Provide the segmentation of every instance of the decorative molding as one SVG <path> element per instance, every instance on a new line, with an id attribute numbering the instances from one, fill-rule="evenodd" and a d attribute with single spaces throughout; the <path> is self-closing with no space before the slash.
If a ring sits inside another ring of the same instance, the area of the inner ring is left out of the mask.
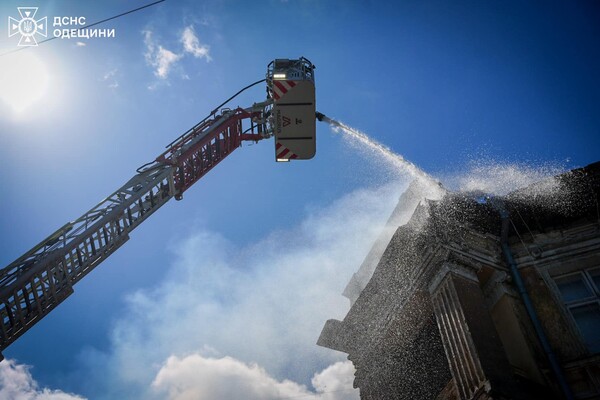
<path id="1" fill-rule="evenodd" d="M 434 294 L 440 285 L 444 280 L 449 273 L 453 273 L 466 279 L 479 283 L 476 273 L 472 268 L 456 263 L 446 261 L 442 265 L 435 276 L 432 278 L 431 282 L 428 287 L 430 294 Z"/>

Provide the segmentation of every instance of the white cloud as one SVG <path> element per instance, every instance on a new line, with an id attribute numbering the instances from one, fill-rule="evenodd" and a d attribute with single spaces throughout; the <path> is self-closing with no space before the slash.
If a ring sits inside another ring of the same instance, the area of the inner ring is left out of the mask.
<path id="1" fill-rule="evenodd" d="M 182 44 L 183 48 L 180 52 L 173 51 L 157 43 L 153 36 L 153 32 L 149 30 L 142 31 L 144 37 L 145 51 L 144 56 L 147 64 L 153 68 L 154 74 L 159 80 L 147 86 L 149 90 L 154 90 L 161 84 L 168 84 L 168 78 L 170 73 L 187 54 L 189 54 L 196 58 L 204 58 L 208 63 L 212 60 L 209 46 L 201 43 L 194 29 L 193 25 L 189 25 L 183 31 L 178 41 Z M 184 80 L 188 80 L 190 76 L 183 71 L 180 76 Z"/>
<path id="2" fill-rule="evenodd" d="M 168 77 L 170 71 L 183 56 L 173 52 L 165 48 L 161 45 L 156 44 L 152 36 L 152 32 L 148 30 L 143 31 L 144 37 L 144 42 L 146 46 L 145 59 L 148 65 L 152 66 L 154 69 L 154 75 L 163 80 Z"/>
<path id="3" fill-rule="evenodd" d="M 156 67 L 155 74 L 159 78 L 163 79 L 167 78 L 169 72 L 172 67 L 182 56 L 174 53 L 171 51 L 160 46 L 159 47 L 156 53 L 155 63 L 154 66 Z"/>
<path id="4" fill-rule="evenodd" d="M 103 75 L 102 80 L 102 81 L 107 82 L 108 87 L 112 89 L 115 89 L 119 87 L 119 83 L 116 78 L 117 72 L 118 74 L 118 70 L 119 69 L 115 68 L 108 71 Z"/>
<path id="5" fill-rule="evenodd" d="M 333 400 L 338 398 L 343 399 L 349 399 L 354 398 L 358 399 L 358 390 L 354 391 L 350 391 L 353 387 L 355 369 L 353 365 L 350 361 L 338 362 L 328 367 L 314 376 L 311 382 L 317 393 L 327 393 L 329 397 L 319 397 Z"/>
<path id="6" fill-rule="evenodd" d="M 103 80 L 105 81 L 110 79 L 111 78 L 115 76 L 118 70 L 116 68 L 111 70 L 110 70 L 106 72 L 103 76 Z"/>
<path id="7" fill-rule="evenodd" d="M 199 229 L 186 239 L 178 240 L 173 259 L 163 283 L 152 290 L 141 290 L 129 297 L 126 312 L 116 321 L 111 340 L 112 348 L 109 354 L 87 354 L 90 370 L 112 371 L 98 375 L 94 379 L 106 385 L 107 399 L 115 388 L 137 388 L 138 398 L 149 398 L 153 393 L 150 387 L 170 392 L 179 378 L 166 373 L 188 364 L 238 362 L 253 371 L 251 376 L 272 379 L 270 386 L 279 389 L 286 379 L 295 383 L 285 383 L 290 388 L 313 384 L 316 390 L 329 391 L 333 387 L 342 387 L 351 381 L 351 376 L 334 382 L 331 378 L 348 371 L 335 363 L 344 359 L 342 354 L 315 345 L 325 321 L 330 318 L 343 318 L 349 306 L 349 301 L 341 296 L 343 289 L 364 258 L 396 203 L 403 185 L 397 182 L 392 185 L 359 190 L 348 194 L 327 207 L 310 210 L 298 226 L 275 232 L 240 249 L 217 232 Z M 315 377 L 315 373 L 332 364 L 337 366 Z M 225 357 L 224 361 L 208 361 L 200 358 Z"/>
<path id="8" fill-rule="evenodd" d="M 0 399 L 21 400 L 82 400 L 83 398 L 74 394 L 70 394 L 57 390 L 51 390 L 47 388 L 39 389 L 37 382 L 33 379 L 28 366 L 18 364 L 13 360 L 3 360 L 0 364 Z"/>
<path id="9" fill-rule="evenodd" d="M 85 47 L 86 45 L 86 43 L 84 42 L 78 41 L 74 44 L 78 47 Z"/>
<path id="10" fill-rule="evenodd" d="M 300 397 L 307 400 L 317 399 L 324 400 L 359 399 L 358 391 L 353 389 L 352 384 L 354 369 L 349 361 L 336 363 L 314 377 L 313 381 L 320 382 L 316 392 L 311 392 L 303 385 L 287 380 L 278 380 L 269 375 L 265 370 L 256 364 L 247 364 L 230 357 L 216 358 L 209 358 L 196 354 L 181 358 L 173 356 L 169 358 L 160 370 L 153 381 L 152 386 L 156 393 L 170 400 L 203 399 L 236 400 L 240 399 L 251 400 L 274 400 Z"/>
<path id="11" fill-rule="evenodd" d="M 181 38 L 181 42 L 184 47 L 184 51 L 191 54 L 197 58 L 205 58 L 207 62 L 210 62 L 212 59 L 209 54 L 210 49 L 209 45 L 201 44 L 195 32 L 194 28 L 190 25 L 184 29 Z"/>

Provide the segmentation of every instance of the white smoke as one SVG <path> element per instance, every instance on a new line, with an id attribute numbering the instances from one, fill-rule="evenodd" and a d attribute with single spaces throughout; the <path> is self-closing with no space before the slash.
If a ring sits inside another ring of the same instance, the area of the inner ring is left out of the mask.
<path id="1" fill-rule="evenodd" d="M 344 355 L 315 345 L 322 328 L 328 318 L 343 318 L 349 307 L 348 301 L 341 296 L 343 289 L 366 255 L 390 214 L 404 185 L 396 182 L 387 186 L 358 190 L 347 195 L 321 210 L 311 210 L 299 226 L 275 232 L 240 249 L 218 233 L 199 229 L 173 249 L 174 260 L 163 283 L 150 290 L 141 290 L 129 297 L 126 310 L 116 322 L 112 335 L 112 349 L 109 354 L 90 352 L 85 357 L 91 371 L 110 371 L 88 377 L 102 387 L 99 392 L 110 398 L 125 392 L 131 398 L 149 398 L 165 392 L 174 398 L 187 398 L 175 388 L 184 380 L 191 393 L 196 393 L 197 385 L 209 371 L 194 377 L 187 365 L 234 365 L 245 374 L 239 387 L 254 387 L 257 380 L 268 383 L 270 393 L 312 393 L 303 387 L 312 381 L 315 390 L 325 392 L 346 386 L 353 378 L 351 369 L 335 363 L 343 359 Z M 228 377 L 209 376 L 227 382 Z M 343 378 L 330 378 L 344 374 L 350 375 Z M 343 398 L 355 395 L 346 391 Z M 314 375 L 325 368 L 322 375 Z"/>
<path id="2" fill-rule="evenodd" d="M 326 319 L 343 319 L 349 304 L 341 295 L 351 276 L 358 268 L 381 231 L 405 185 L 399 181 L 384 186 L 354 191 L 321 210 L 308 211 L 300 225 L 276 232 L 240 248 L 217 232 L 212 232 L 199 227 L 172 250 L 174 258 L 163 283 L 153 288 L 136 292 L 128 298 L 126 309 L 115 322 L 109 352 L 89 351 L 81 356 L 88 367 L 86 379 L 94 388 L 94 398 L 165 398 L 177 400 L 190 399 L 255 399 L 268 400 L 296 398 L 338 400 L 358 398 L 358 391 L 352 389 L 354 368 L 350 362 L 342 362 L 343 354 L 317 347 L 315 343 Z M 490 163 L 446 180 L 461 190 L 479 190 L 502 194 L 554 174 L 555 169 L 540 169 Z M 26 368 L 4 363 L 0 374 L 21 377 L 3 381 L 2 389 L 25 395 L 16 399 L 75 399 L 80 398 L 59 391 L 39 390 Z M 391 151 L 377 147 L 377 151 L 386 151 L 385 163 L 398 168 L 398 160 Z M 371 146 L 371 142 L 362 140 L 362 145 Z"/>
<path id="3" fill-rule="evenodd" d="M 129 398 L 224 398 L 269 399 L 342 393 L 344 397 L 357 396 L 357 392 L 347 389 L 354 379 L 351 363 L 340 363 L 344 355 L 314 345 L 325 322 L 329 318 L 343 319 L 349 304 L 340 294 L 369 251 L 394 207 L 405 185 L 397 181 L 384 186 L 354 191 L 325 208 L 308 213 L 300 225 L 272 233 L 240 248 L 218 233 L 199 228 L 172 250 L 174 255 L 164 283 L 148 290 L 140 290 L 128 298 L 126 310 L 116 322 L 112 335 L 112 349 L 108 354 L 92 352 L 86 356 L 91 370 L 111 371 L 107 374 L 90 376 L 103 388 L 98 391 L 108 399 L 126 392 Z M 481 168 L 452 177 L 460 190 L 484 190 L 505 191 L 538 181 L 553 171 L 490 164 L 489 168 Z M 384 162 L 397 168 L 399 159 L 390 151 Z M 436 183 L 416 174 L 427 187 L 440 191 Z M 362 145 L 371 146 L 371 142 L 362 140 Z"/>

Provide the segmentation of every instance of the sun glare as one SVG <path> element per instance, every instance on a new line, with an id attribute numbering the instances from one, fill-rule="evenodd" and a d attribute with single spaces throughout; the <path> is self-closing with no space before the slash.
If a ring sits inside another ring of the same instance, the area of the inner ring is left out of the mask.
<path id="1" fill-rule="evenodd" d="M 27 50 L 17 52 L 0 57 L 0 100 L 6 105 L 13 109 L 15 113 L 19 114 L 27 110 L 31 106 L 44 98 L 48 91 L 49 81 L 50 77 L 46 65 L 43 60 L 34 53 L 33 49 L 25 49 Z"/>

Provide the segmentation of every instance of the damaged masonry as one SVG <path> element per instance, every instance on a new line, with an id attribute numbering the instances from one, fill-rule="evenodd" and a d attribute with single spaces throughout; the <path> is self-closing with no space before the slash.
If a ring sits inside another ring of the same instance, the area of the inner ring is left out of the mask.
<path id="1" fill-rule="evenodd" d="M 440 194 L 415 181 L 402 196 L 384 231 L 344 291 L 352 306 L 343 321 L 327 320 L 318 341 L 319 345 L 346 353 L 356 368 L 354 385 L 359 388 L 362 400 L 381 399 L 600 399 L 600 215 L 599 210 L 600 166 L 598 162 L 511 193 L 501 198 L 489 198 L 482 194 Z"/>

